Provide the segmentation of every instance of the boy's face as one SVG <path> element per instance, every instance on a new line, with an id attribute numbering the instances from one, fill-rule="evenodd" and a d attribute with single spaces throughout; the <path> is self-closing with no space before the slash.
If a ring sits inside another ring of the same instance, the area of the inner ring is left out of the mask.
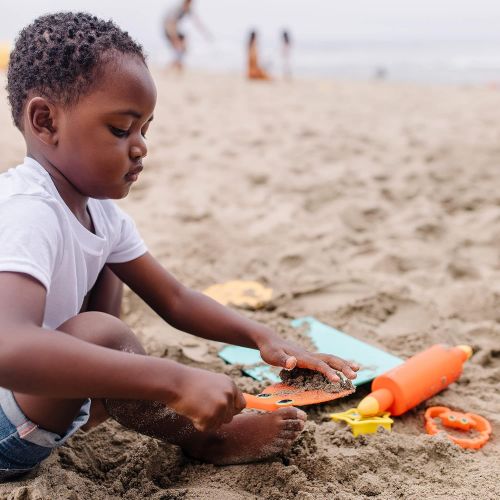
<path id="1" fill-rule="evenodd" d="M 51 162 L 81 194 L 95 198 L 109 198 L 116 199 L 125 197 L 142 169 L 142 160 L 147 152 L 145 135 L 152 119 L 156 100 L 156 89 L 149 71 L 145 65 L 138 57 L 123 55 L 118 60 L 106 64 L 98 86 L 75 105 L 61 112 L 58 129 L 58 143 L 52 154 Z"/>

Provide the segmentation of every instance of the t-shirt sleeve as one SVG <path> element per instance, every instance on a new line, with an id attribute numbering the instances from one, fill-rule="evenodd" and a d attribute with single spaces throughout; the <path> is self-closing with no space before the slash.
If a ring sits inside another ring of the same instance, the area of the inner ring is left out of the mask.
<path id="1" fill-rule="evenodd" d="M 56 212 L 47 202 L 41 199 L 19 196 L 0 203 L 0 272 L 15 272 L 27 274 L 38 280 L 48 290 L 62 250 L 62 235 Z"/>
<path id="2" fill-rule="evenodd" d="M 147 252 L 147 248 L 137 229 L 133 219 L 116 205 L 113 203 L 116 218 L 117 218 L 116 224 L 120 228 L 118 232 L 117 237 L 112 247 L 106 263 L 119 263 L 131 261 L 143 255 Z"/>

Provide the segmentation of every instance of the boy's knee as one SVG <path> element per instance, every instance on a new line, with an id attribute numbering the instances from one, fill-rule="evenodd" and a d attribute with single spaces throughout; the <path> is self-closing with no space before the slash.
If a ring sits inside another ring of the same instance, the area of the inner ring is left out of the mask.
<path id="1" fill-rule="evenodd" d="M 118 318 L 106 313 L 93 311 L 82 313 L 68 320 L 57 328 L 57 329 L 87 342 L 116 350 L 144 353 L 144 351 L 136 336 L 128 326 Z"/>

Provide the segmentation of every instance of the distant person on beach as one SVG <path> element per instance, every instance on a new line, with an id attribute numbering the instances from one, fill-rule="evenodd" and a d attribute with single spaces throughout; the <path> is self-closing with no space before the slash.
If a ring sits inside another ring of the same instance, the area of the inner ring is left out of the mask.
<path id="1" fill-rule="evenodd" d="M 243 394 L 228 376 L 148 355 L 130 327 L 120 317 L 124 283 L 163 319 L 176 328 L 200 337 L 259 350 L 264 362 L 291 370 L 294 366 L 320 371 L 332 382 L 340 381 L 336 369 L 354 380 L 358 366 L 331 355 L 313 353 L 282 338 L 267 326 L 256 322 L 179 283 L 148 251 L 132 219 L 111 200 L 125 198 L 140 175 L 148 151 L 146 138 L 154 115 L 157 93 L 142 47 L 111 21 L 104 21 L 88 14 L 65 12 L 39 17 L 23 29 L 16 40 L 8 68 L 7 91 L 13 120 L 26 142 L 26 157 L 22 163 L 0 175 L 0 424 L 0 482 L 32 471 L 82 426 L 88 429 L 110 417 L 123 425 L 144 434 L 180 446 L 187 455 L 210 463 L 227 464 L 260 461 L 288 450 L 304 428 L 306 413 L 294 407 L 282 408 L 270 413 L 240 413 L 247 406 Z"/>
<path id="2" fill-rule="evenodd" d="M 188 15 L 198 29 L 207 39 L 211 39 L 211 35 L 199 18 L 193 11 L 193 4 L 192 0 L 183 0 L 167 11 L 164 20 L 164 33 L 174 52 L 174 59 L 170 65 L 177 70 L 182 70 L 184 65 L 184 60 L 187 49 L 186 35 L 180 29 L 181 23 Z"/>
<path id="3" fill-rule="evenodd" d="M 291 40 L 289 32 L 283 29 L 281 38 L 282 40 L 282 48 L 283 70 L 283 77 L 286 79 L 290 79 L 292 75 L 291 68 L 290 56 L 291 48 Z"/>
<path id="4" fill-rule="evenodd" d="M 387 79 L 388 73 L 387 68 L 383 66 L 379 66 L 375 68 L 374 75 L 374 79 L 377 80 L 383 80 Z"/>
<path id="5" fill-rule="evenodd" d="M 248 66 L 247 75 L 249 79 L 266 80 L 270 80 L 270 76 L 260 67 L 258 59 L 257 48 L 257 31 L 251 31 L 249 36 L 248 47 Z"/>

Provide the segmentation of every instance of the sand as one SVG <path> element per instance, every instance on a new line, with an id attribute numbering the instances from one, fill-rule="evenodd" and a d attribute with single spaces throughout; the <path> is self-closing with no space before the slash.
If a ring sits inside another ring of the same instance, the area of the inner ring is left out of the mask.
<path id="1" fill-rule="evenodd" d="M 281 380 L 287 385 L 297 390 L 306 391 L 311 391 L 318 390 L 329 393 L 336 393 L 348 391 L 355 391 L 352 381 L 346 378 L 337 372 L 340 381 L 333 383 L 321 373 L 313 370 L 301 368 L 295 368 L 289 371 L 285 370 L 281 370 L 280 375 Z"/>
<path id="2" fill-rule="evenodd" d="M 289 455 L 261 464 L 216 467 L 189 460 L 175 447 L 138 435 L 110 422 L 76 436 L 42 465 L 36 477 L 0 486 L 0 498 L 19 499 L 290 499 L 495 499 L 500 497 L 500 393 L 500 205 L 499 182 L 500 92 L 489 88 L 429 87 L 383 83 L 340 83 L 317 80 L 250 84 L 236 76 L 191 74 L 178 78 L 155 72 L 160 99 L 149 137 L 150 151 L 142 177 L 122 206 L 133 216 L 153 254 L 179 279 L 197 289 L 232 279 L 257 280 L 276 291 L 272 310 L 245 312 L 288 335 L 290 319 L 306 313 L 405 358 L 435 343 L 471 344 L 475 351 L 457 384 L 395 420 L 393 432 L 355 438 L 342 424 L 330 421 L 327 413 L 355 406 L 368 390 L 362 387 L 350 397 L 307 409 L 310 421 Z M 258 392 L 263 385 L 243 376 L 239 367 L 229 367 L 216 357 L 218 345 L 180 333 L 161 322 L 138 298 L 127 292 L 124 316 L 152 354 L 229 374 L 243 390 Z M 426 406 L 439 404 L 485 416 L 495 428 L 491 441 L 479 452 L 463 451 L 444 438 L 425 435 L 422 418 Z M 0 169 L 5 169 L 21 160 L 24 150 L 20 135 L 11 127 L 3 92 L 0 101 Z"/>

